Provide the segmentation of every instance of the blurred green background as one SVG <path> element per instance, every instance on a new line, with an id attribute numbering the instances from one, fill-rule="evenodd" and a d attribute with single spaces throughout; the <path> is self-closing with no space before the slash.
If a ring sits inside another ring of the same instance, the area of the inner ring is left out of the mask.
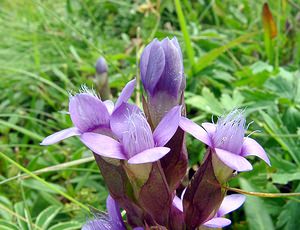
<path id="1" fill-rule="evenodd" d="M 300 1 L 274 0 L 268 2 L 273 21 L 266 10 L 262 18 L 264 1 L 238 0 L 181 0 L 152 1 L 56 0 L 0 0 L 0 152 L 0 229 L 79 229 L 89 216 L 78 203 L 104 210 L 107 190 L 90 151 L 85 148 L 77 138 L 70 138 L 56 145 L 46 147 L 38 145 L 43 138 L 72 124 L 68 115 L 68 91 L 77 92 L 82 84 L 93 87 L 94 65 L 99 56 L 105 56 L 109 67 L 109 82 L 114 99 L 128 80 L 137 75 L 139 58 L 143 47 L 154 38 L 177 37 L 183 50 L 185 71 L 187 79 L 186 100 L 188 116 L 197 122 L 210 121 L 212 116 L 216 117 L 238 107 L 246 109 L 247 123 L 253 122 L 246 133 L 260 130 L 250 135 L 263 145 L 271 159 L 272 167 L 254 158 L 250 158 L 254 165 L 254 171 L 241 174 L 231 181 L 230 186 L 258 192 L 300 192 L 300 70 Z M 280 229 L 289 230 L 299 229 L 300 198 L 268 198 L 248 197 L 245 205 L 230 216 L 233 223 L 228 229 L 240 229 L 265 230 Z M 187 141 L 191 166 L 196 166 L 202 159 L 204 148 L 202 144 L 189 137 Z M 17 163 L 48 182 L 42 182 L 36 178 L 26 177 Z M 71 203 L 66 195 L 75 200 Z"/>

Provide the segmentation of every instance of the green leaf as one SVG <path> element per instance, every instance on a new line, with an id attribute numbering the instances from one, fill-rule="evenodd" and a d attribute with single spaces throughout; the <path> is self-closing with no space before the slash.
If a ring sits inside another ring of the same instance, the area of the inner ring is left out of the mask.
<path id="1" fill-rule="evenodd" d="M 245 203 L 244 207 L 248 224 L 250 230 L 273 230 L 274 228 L 271 218 L 265 206 L 264 202 L 261 198 L 252 196 L 248 196 Z M 239 180 L 242 189 L 248 191 L 253 191 L 255 190 L 250 183 L 250 182 L 245 179 L 241 178 Z"/>
<path id="2" fill-rule="evenodd" d="M 3 230 L 20 230 L 15 226 L 17 225 L 13 224 L 10 222 L 6 220 L 0 220 L 0 229 Z"/>
<path id="3" fill-rule="evenodd" d="M 278 220 L 276 224 L 276 227 L 284 230 L 290 230 L 299 229 L 300 223 L 299 213 L 300 207 L 300 203 L 292 200 L 291 200 L 286 203 L 286 204 L 283 208 L 283 209 L 278 218 Z M 299 184 L 295 191 L 296 192 L 300 192 L 300 184 Z"/>
<path id="4" fill-rule="evenodd" d="M 10 209 L 12 209 L 12 205 L 10 200 L 4 196 L 1 196 L 0 194 L 0 204 L 5 206 L 6 207 Z M 13 219 L 12 218 L 12 215 L 9 213 L 5 211 L 0 208 L 0 217 L 1 215 L 4 219 L 9 220 Z"/>
<path id="5" fill-rule="evenodd" d="M 36 220 L 35 224 L 43 229 L 47 229 L 47 228 L 51 222 L 59 212 L 61 209 L 61 207 L 53 205 L 54 206 L 50 206 L 43 210 L 38 216 Z"/>
<path id="6" fill-rule="evenodd" d="M 199 109 L 218 116 L 223 114 L 225 112 L 224 111 L 221 104 L 211 91 L 207 88 L 205 86 L 202 90 L 202 96 L 190 94 L 192 95 L 192 96 L 188 98 L 185 102 L 190 105 L 195 107 Z"/>
<path id="7" fill-rule="evenodd" d="M 48 230 L 76 230 L 81 228 L 82 226 L 82 224 L 78 222 L 74 221 L 70 221 L 68 222 L 62 222 L 55 225 L 49 228 Z"/>
<path id="8" fill-rule="evenodd" d="M 300 112 L 295 106 L 292 106 L 288 107 L 283 116 L 283 121 L 284 123 L 291 133 L 296 133 L 297 131 L 297 129 L 300 123 Z"/>
<path id="9" fill-rule="evenodd" d="M 52 189 L 40 182 L 34 179 L 28 179 L 23 181 L 23 186 L 40 191 L 42 191 L 46 192 L 59 194 L 60 193 Z M 58 190 L 63 191 L 61 192 L 66 192 L 66 189 L 63 187 L 57 184 L 47 182 L 50 184 Z"/>
<path id="10" fill-rule="evenodd" d="M 15 204 L 14 207 L 16 214 L 18 214 L 17 219 L 18 224 L 21 229 L 23 230 L 27 230 L 28 228 L 28 226 L 26 222 L 20 218 L 18 217 L 20 216 L 25 218 L 26 220 L 25 213 L 25 209 L 24 204 L 23 202 L 19 202 Z"/>
<path id="11" fill-rule="evenodd" d="M 270 111 L 268 112 L 270 113 L 268 114 L 262 111 L 260 111 L 260 113 L 265 122 L 263 125 L 266 130 L 282 147 L 284 149 L 288 152 L 294 161 L 296 162 L 298 166 L 300 165 L 300 161 L 299 148 L 295 142 L 294 138 L 287 136 L 290 134 L 289 132 L 283 123 L 281 119 L 276 111 Z M 272 115 L 272 118 L 270 115 L 269 114 L 273 114 Z"/>
<path id="12" fill-rule="evenodd" d="M 212 50 L 201 57 L 196 64 L 196 72 L 200 72 L 200 71 L 208 66 L 222 54 L 229 49 L 240 44 L 240 43 L 244 42 L 248 40 L 255 35 L 257 34 L 255 33 L 248 33 L 237 38 L 222 46 Z"/>
<path id="13" fill-rule="evenodd" d="M 291 181 L 298 180 L 300 180 L 300 171 L 296 172 L 290 173 L 275 173 L 271 175 L 273 183 L 282 184 L 286 184 Z"/>

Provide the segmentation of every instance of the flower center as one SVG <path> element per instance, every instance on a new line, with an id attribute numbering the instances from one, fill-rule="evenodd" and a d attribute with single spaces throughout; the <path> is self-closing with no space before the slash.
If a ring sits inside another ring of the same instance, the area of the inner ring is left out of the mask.
<path id="1" fill-rule="evenodd" d="M 245 125 L 246 121 L 243 112 L 240 110 L 233 110 L 228 116 L 224 117 L 220 117 L 218 120 L 215 134 L 213 136 L 213 143 L 215 148 L 218 148 L 223 149 L 229 151 L 233 153 L 240 154 L 243 142 L 244 135 L 245 131 Z"/>

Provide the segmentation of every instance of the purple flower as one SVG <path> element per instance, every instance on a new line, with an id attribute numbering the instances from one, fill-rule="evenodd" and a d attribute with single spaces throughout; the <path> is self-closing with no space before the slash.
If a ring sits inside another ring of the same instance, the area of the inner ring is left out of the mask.
<path id="1" fill-rule="evenodd" d="M 229 219 L 222 217 L 229 213 L 239 208 L 245 201 L 245 196 L 240 194 L 232 194 L 234 195 L 229 195 L 224 198 L 217 212 L 214 216 L 215 217 L 211 218 L 203 223 L 202 225 L 209 228 L 222 228 L 231 224 L 231 222 Z M 181 199 L 179 197 L 175 196 L 173 200 L 173 204 L 176 208 L 182 212 L 184 212 L 183 211 L 182 197 Z M 184 193 L 182 196 L 183 197 Z"/>
<path id="2" fill-rule="evenodd" d="M 108 100 L 103 102 L 93 93 L 85 89 L 84 90 L 85 92 L 70 97 L 69 106 L 69 113 L 74 126 L 70 128 L 62 130 L 51 135 L 47 137 L 42 141 L 41 145 L 50 145 L 72 136 L 80 136 L 87 132 L 110 132 L 110 119 L 111 113 L 119 107 L 122 103 L 127 101 L 130 97 L 135 87 L 135 80 L 132 80 L 125 86 L 118 99 L 114 106 L 113 102 Z"/>
<path id="3" fill-rule="evenodd" d="M 102 57 L 98 58 L 98 59 L 95 66 L 97 74 L 101 74 L 106 73 L 108 68 L 107 65 L 106 60 Z"/>
<path id="4" fill-rule="evenodd" d="M 177 99 L 185 84 L 184 80 L 184 76 L 181 49 L 175 36 L 173 39 L 166 38 L 161 41 L 154 39 L 150 44 L 146 46 L 141 56 L 140 65 L 140 70 L 141 78 L 144 88 L 147 92 L 150 97 L 154 97 L 158 93 L 163 92 Z"/>
<path id="5" fill-rule="evenodd" d="M 180 123 L 180 127 L 184 130 L 188 132 L 198 139 L 204 143 L 209 146 L 221 161 L 230 168 L 237 171 L 248 171 L 252 169 L 252 165 L 250 163 L 245 157 L 249 155 L 253 155 L 257 156 L 265 161 L 269 166 L 270 164 L 269 159 L 261 145 L 260 145 L 253 139 L 248 137 L 244 137 L 245 131 L 245 118 L 241 110 L 234 110 L 226 116 L 220 117 L 216 125 L 211 123 L 202 123 L 203 128 L 199 126 L 193 122 L 183 117 L 181 118 Z"/>
<path id="6" fill-rule="evenodd" d="M 117 202 L 109 195 L 107 198 L 106 203 L 108 214 L 102 213 L 95 213 L 95 219 L 93 220 L 88 221 L 82 228 L 82 230 L 126 230 L 126 228 L 124 222 L 120 213 L 120 208 Z"/>
<path id="7" fill-rule="evenodd" d="M 231 222 L 229 219 L 222 217 L 229 213 L 237 209 L 244 203 L 246 198 L 244 195 L 238 194 L 232 194 L 234 195 L 230 195 L 226 196 L 222 202 L 220 207 L 215 216 L 211 219 L 205 222 L 203 225 L 210 228 L 222 228 L 231 224 Z"/>
<path id="8" fill-rule="evenodd" d="M 105 135 L 91 132 L 83 133 L 80 140 L 94 152 L 99 155 L 114 158 L 128 160 L 128 163 L 135 164 L 153 162 L 158 160 L 169 152 L 169 148 L 163 146 L 167 143 L 177 130 L 179 122 L 181 110 L 180 106 L 175 107 L 169 111 L 156 128 L 152 134 L 152 132 L 143 112 L 135 105 L 126 103 L 122 103 L 113 113 L 110 119 L 110 126 L 113 133 L 117 138 L 117 140 Z"/>
<path id="9" fill-rule="evenodd" d="M 82 230 L 126 230 L 126 227 L 121 215 L 120 210 L 120 208 L 117 202 L 109 195 L 107 198 L 106 202 L 107 212 L 109 213 L 94 213 L 95 219 L 93 220 L 89 220 L 82 228 Z M 141 227 L 136 227 L 132 229 L 135 230 L 142 230 L 145 228 Z"/>

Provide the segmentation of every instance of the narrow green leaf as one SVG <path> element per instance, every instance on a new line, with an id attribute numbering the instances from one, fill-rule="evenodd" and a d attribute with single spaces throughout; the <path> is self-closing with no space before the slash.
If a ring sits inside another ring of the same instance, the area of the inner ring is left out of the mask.
<path id="1" fill-rule="evenodd" d="M 184 15 L 182 9 L 180 0 L 174 0 L 176 10 L 180 27 L 182 31 L 185 44 L 187 52 L 187 54 L 190 64 L 192 67 L 193 69 L 194 63 L 194 52 L 193 48 L 191 44 L 192 44 L 188 31 Z"/>
<path id="2" fill-rule="evenodd" d="M 23 202 L 19 202 L 15 204 L 14 207 L 16 214 L 18 214 L 17 218 L 17 222 L 19 226 L 22 230 L 27 230 L 28 228 L 27 223 L 23 220 L 20 218 L 18 217 L 20 216 L 25 218 L 26 220 L 25 213 L 25 209 L 24 204 Z"/>
<path id="3" fill-rule="evenodd" d="M 36 225 L 41 227 L 43 229 L 47 229 L 50 224 L 55 217 L 59 212 L 61 209 L 61 207 L 53 205 L 54 206 L 50 206 L 43 210 L 38 216 L 35 223 Z"/>
<path id="4" fill-rule="evenodd" d="M 54 186 L 51 184 L 47 182 L 43 179 L 34 174 L 7 156 L 1 152 L 0 151 L 0 156 L 19 168 L 19 169 L 28 174 L 35 179 L 42 183 L 49 188 L 54 191 L 76 204 L 83 209 L 89 212 L 89 208 L 85 205 L 75 199 L 66 193 L 58 189 Z"/>
<path id="5" fill-rule="evenodd" d="M 68 222 L 62 222 L 55 225 L 49 228 L 48 230 L 76 230 L 81 228 L 82 226 L 82 224 L 78 222 L 72 221 Z"/>
<path id="6" fill-rule="evenodd" d="M 214 49 L 210 51 L 204 55 L 197 61 L 195 69 L 197 73 L 198 72 L 210 65 L 215 60 L 222 54 L 229 49 L 242 43 L 248 40 L 252 37 L 258 33 L 254 32 L 253 33 L 249 33 L 241 36 L 218 48 Z"/>
<path id="7" fill-rule="evenodd" d="M 13 224 L 10 222 L 6 220 L 0 220 L 0 229 L 3 230 L 20 230 L 15 226 L 17 225 Z"/>

